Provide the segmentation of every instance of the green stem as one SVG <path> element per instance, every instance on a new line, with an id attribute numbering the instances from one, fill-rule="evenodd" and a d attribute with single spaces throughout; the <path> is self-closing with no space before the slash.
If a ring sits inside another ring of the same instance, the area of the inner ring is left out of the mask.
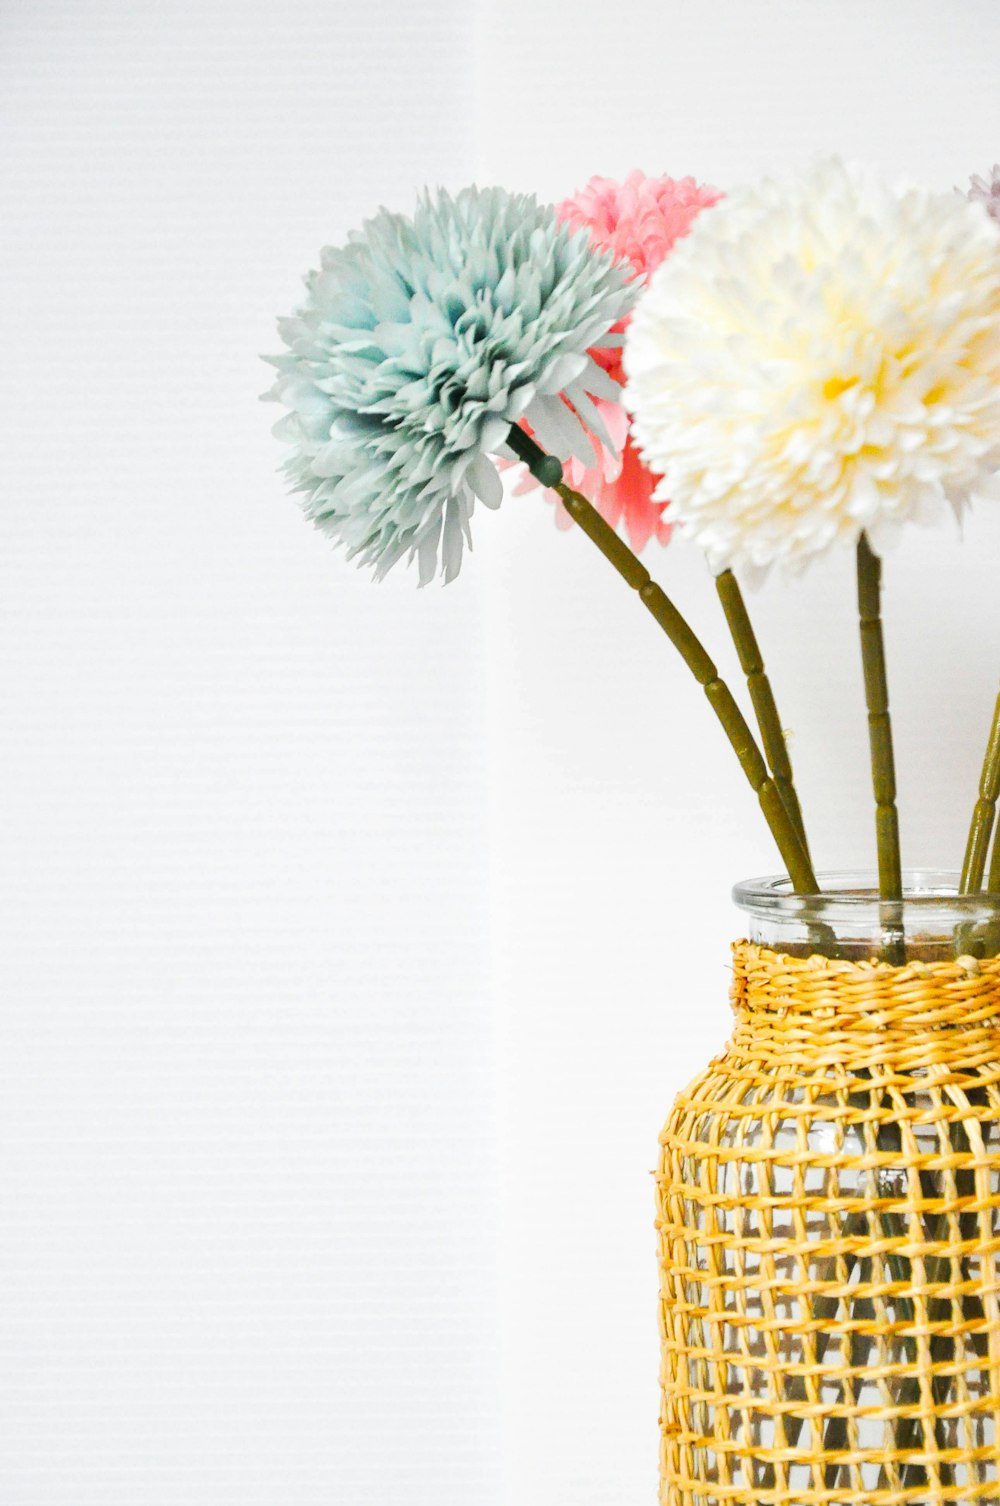
<path id="1" fill-rule="evenodd" d="M 902 922 L 902 881 L 893 748 L 881 614 L 881 563 L 862 533 L 857 550 L 857 578 L 861 647 L 869 730 L 873 787 L 876 805 L 876 829 L 880 898 L 887 903 L 885 918 L 890 937 L 885 948 L 885 959 L 899 966 L 905 962 L 905 941 Z"/>
<path id="2" fill-rule="evenodd" d="M 845 1399 L 852 1408 L 857 1409 L 862 1389 L 862 1376 L 873 1346 L 872 1336 L 852 1329 L 847 1339 L 848 1351 L 847 1375 L 843 1383 Z M 841 1414 L 829 1418 L 823 1432 L 822 1448 L 824 1455 L 831 1456 L 843 1451 L 848 1447 L 849 1435 L 848 1417 Z M 852 1317 L 875 1324 L 874 1305 L 866 1298 L 857 1298 L 851 1301 L 849 1310 Z M 848 1467 L 827 1462 L 824 1469 L 824 1485 L 829 1492 L 836 1489 L 841 1470 Z M 871 1262 L 865 1258 L 858 1261 L 860 1284 L 869 1284 L 871 1280 Z"/>
<path id="3" fill-rule="evenodd" d="M 716 577 L 716 587 L 747 684 L 761 737 L 764 755 L 792 823 L 807 854 L 809 849 L 801 808 L 797 795 L 785 736 L 778 713 L 772 689 L 740 586 L 731 570 L 725 570 Z"/>
<path id="4" fill-rule="evenodd" d="M 934 1437 L 941 1454 L 948 1450 L 941 1410 L 953 1396 L 954 1381 L 950 1375 L 940 1373 L 940 1367 L 953 1363 L 966 1345 L 984 1362 L 989 1354 L 988 1323 L 982 1299 L 973 1288 L 958 1299 L 963 1317 L 973 1326 L 965 1336 L 949 1336 L 939 1330 L 952 1323 L 954 1297 L 926 1294 L 925 1318 L 934 1328 L 927 1342 L 934 1372 L 931 1383 Z M 921 1417 L 913 1415 L 896 1421 L 894 1444 L 900 1453 L 916 1448 L 922 1439 L 926 1450 L 931 1442 Z M 930 1288 L 948 1289 L 953 1281 L 952 1256 L 924 1253 L 923 1276 Z M 947 1213 L 925 1214 L 921 1220 L 923 1245 L 932 1249 L 946 1247 L 951 1236 Z M 919 1409 L 921 1393 L 917 1375 L 903 1376 L 894 1400 L 900 1408 Z M 965 1122 L 956 1119 L 948 1125 L 948 1140 L 953 1151 L 960 1157 L 970 1158 L 972 1147 Z M 949 1196 L 937 1173 L 922 1169 L 919 1174 L 921 1197 L 929 1204 Z M 961 1199 L 974 1199 L 976 1187 L 975 1171 L 968 1164 L 954 1169 L 954 1194 Z M 898 1124 L 883 1123 L 878 1130 L 877 1145 L 901 1157 L 902 1139 Z M 962 1212 L 958 1217 L 958 1233 L 963 1242 L 974 1239 L 978 1230 L 978 1216 Z M 895 1280 L 912 1286 L 912 1262 L 896 1254 L 897 1266 L 886 1256 Z M 903 1486 L 926 1483 L 926 1469 L 910 1462 L 902 1470 Z M 899 1231 L 899 1214 L 885 1210 L 879 1215 L 886 1238 Z M 901 1295 L 893 1301 L 904 1322 L 913 1323 L 914 1308 L 909 1299 Z M 969 1088 L 966 1093 L 969 1108 L 986 1105 L 988 1098 L 983 1088 Z M 967 1258 L 964 1254 L 957 1260 L 962 1287 L 973 1286 Z M 942 1485 L 947 1487 L 955 1483 L 952 1465 L 942 1462 L 938 1466 Z"/>
<path id="5" fill-rule="evenodd" d="M 1000 824 L 998 826 L 995 836 L 987 883 L 987 889 L 990 894 L 1000 894 Z"/>
<path id="6" fill-rule="evenodd" d="M 912 1371 L 903 1377 L 893 1399 L 898 1408 L 916 1408 L 920 1402 L 920 1381 L 915 1373 L 918 1362 L 917 1340 L 913 1335 L 901 1337 L 901 1344 Z M 907 1452 L 917 1448 L 921 1441 L 929 1451 L 932 1440 L 927 1434 L 923 1417 L 910 1415 L 896 1420 L 893 1426 L 893 1444 L 895 1452 Z M 884 1262 L 894 1282 L 899 1285 L 912 1287 L 912 1273 L 908 1264 L 895 1251 L 885 1251 Z M 900 1292 L 891 1299 L 892 1312 L 912 1329 L 915 1325 L 915 1314 L 912 1301 Z M 907 1462 L 900 1470 L 901 1482 L 904 1487 L 926 1484 L 927 1474 L 924 1466 Z M 884 1212 L 877 1216 L 883 1237 L 889 1239 L 899 1237 L 900 1221 L 892 1214 Z M 935 1420 L 934 1437 L 940 1424 Z"/>
<path id="7" fill-rule="evenodd" d="M 829 1329 L 817 1329 L 814 1338 L 814 1361 L 817 1366 L 822 1366 L 832 1335 L 840 1304 L 840 1299 L 817 1296 L 812 1301 L 811 1313 L 813 1318 L 829 1325 Z M 808 1388 L 804 1377 L 793 1375 L 785 1378 L 782 1384 L 782 1395 L 785 1400 L 804 1404 L 808 1402 Z M 805 1418 L 795 1413 L 785 1413 L 783 1421 L 785 1449 L 795 1449 L 804 1426 Z M 759 1487 L 763 1491 L 774 1491 L 776 1483 L 776 1471 L 773 1463 L 767 1462 L 760 1469 Z M 820 1282 L 829 1275 L 831 1280 L 836 1278 L 832 1272 L 836 1261 L 818 1263 L 816 1274 Z M 844 1233 L 849 1237 L 855 1232 L 849 1220 L 845 1225 Z M 850 1258 L 848 1270 L 853 1266 L 854 1257 Z"/>
<path id="8" fill-rule="evenodd" d="M 962 871 L 960 890 L 962 894 L 978 893 L 982 885 L 990 839 L 994 824 L 997 801 L 1000 796 L 1000 695 L 998 695 L 986 749 L 979 787 L 979 796 L 973 812 Z M 998 864 L 998 848 L 995 843 L 993 863 Z M 993 889 L 991 872 L 990 890 Z"/>
<path id="9" fill-rule="evenodd" d="M 525 431 L 514 425 L 509 432 L 508 445 L 543 485 L 557 491 L 567 511 L 633 590 L 666 634 L 702 688 L 724 730 L 753 789 L 773 835 L 796 893 L 818 893 L 818 884 L 808 856 L 787 813 L 780 794 L 751 731 L 726 684 L 719 677 L 716 666 L 685 619 L 634 554 L 587 499 L 561 481 L 556 474 L 559 460 L 544 453 Z"/>

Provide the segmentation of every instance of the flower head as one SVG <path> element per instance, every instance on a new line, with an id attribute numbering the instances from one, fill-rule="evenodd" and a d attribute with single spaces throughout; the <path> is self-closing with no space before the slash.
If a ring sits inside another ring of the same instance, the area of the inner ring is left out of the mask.
<path id="1" fill-rule="evenodd" d="M 598 176 L 592 177 L 584 189 L 556 206 L 559 218 L 574 228 L 586 229 L 594 245 L 611 253 L 616 261 L 628 263 L 637 277 L 646 282 L 679 239 L 687 234 L 700 211 L 717 203 L 723 195 L 711 186 L 698 184 L 694 178 L 648 177 L 639 170 L 632 171 L 622 183 Z M 608 366 L 621 382 L 624 380 L 619 360 Z"/>
<path id="2" fill-rule="evenodd" d="M 498 506 L 503 491 L 491 455 L 503 454 L 510 425 L 524 417 L 561 456 L 586 439 L 562 395 L 582 414 L 589 413 L 592 395 L 605 395 L 612 384 L 586 351 L 600 345 L 634 300 L 625 274 L 532 197 L 468 188 L 453 197 L 443 192 L 423 195 L 412 219 L 382 210 L 342 247 L 322 251 L 321 270 L 306 277 L 307 301 L 295 316 L 278 324 L 290 353 L 272 359 L 280 374 L 269 395 L 290 410 L 274 431 L 294 447 L 285 467 L 309 517 L 381 577 L 401 556 L 418 557 L 421 585 L 433 577 L 440 557 L 446 581 L 457 573 L 475 501 Z"/>
<path id="3" fill-rule="evenodd" d="M 988 181 L 978 174 L 970 176 L 970 188 L 966 196 L 970 201 L 982 203 L 993 219 L 1000 223 L 1000 164 L 994 164 Z"/>
<path id="4" fill-rule="evenodd" d="M 563 222 L 588 234 L 594 247 L 611 253 L 639 284 L 645 283 L 680 237 L 686 234 L 700 210 L 717 202 L 720 192 L 691 179 L 651 178 L 636 169 L 622 182 L 595 175 L 582 191 L 558 205 L 556 213 Z M 629 436 L 628 420 L 618 392 L 614 398 L 597 400 L 596 407 L 603 426 L 596 434 L 597 464 L 574 459 L 567 466 L 567 480 L 596 504 L 608 522 L 616 528 L 623 521 L 633 547 L 640 552 L 652 535 L 665 544 L 671 529 L 660 520 L 666 502 L 652 500 L 659 478 L 642 465 Z M 619 347 L 592 353 L 618 385 L 624 382 Z M 560 526 L 569 526 L 569 519 L 556 493 L 551 492 Z M 617 334 L 625 331 L 627 318 L 614 327 Z"/>
<path id="5" fill-rule="evenodd" d="M 666 477 L 657 495 L 671 495 L 665 518 L 681 523 L 706 550 L 712 567 L 801 563 L 833 544 L 870 532 L 877 546 L 905 520 L 933 518 L 988 486 L 1000 463 L 1000 240 L 985 214 L 956 195 L 888 185 L 873 174 L 832 160 L 819 163 L 790 186 L 769 182 L 737 192 L 700 220 L 659 269 L 638 306 L 625 343 L 626 401 L 634 414 L 634 431 L 645 461 Z"/>

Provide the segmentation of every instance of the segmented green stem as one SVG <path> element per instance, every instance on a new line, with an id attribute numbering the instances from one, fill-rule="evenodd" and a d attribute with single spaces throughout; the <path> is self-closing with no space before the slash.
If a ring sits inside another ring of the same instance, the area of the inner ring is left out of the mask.
<path id="1" fill-rule="evenodd" d="M 819 887 L 808 857 L 752 733 L 729 688 L 720 677 L 715 664 L 683 616 L 611 527 L 583 496 L 561 483 L 556 489 L 570 515 L 639 596 L 640 600 L 669 638 L 701 686 L 733 748 L 771 830 L 796 892 L 816 893 Z"/>
<path id="2" fill-rule="evenodd" d="M 714 663 L 688 623 L 631 550 L 586 498 L 562 482 L 559 461 L 545 454 L 525 432 L 516 425 L 511 428 L 508 444 L 542 484 L 557 491 L 568 513 L 634 591 L 673 644 L 704 691 L 733 748 L 771 830 L 796 893 L 816 893 L 819 887 L 807 854 L 797 834 L 751 730 Z"/>
<path id="3" fill-rule="evenodd" d="M 982 885 L 991 835 L 994 825 L 997 801 L 1000 797 L 1000 695 L 998 695 L 980 779 L 979 794 L 972 817 L 961 877 L 960 892 L 964 894 L 978 893 Z M 993 866 L 1000 866 L 1000 846 L 994 845 Z M 990 890 L 993 891 L 993 876 L 991 871 Z M 1000 871 L 996 878 L 1000 882 Z"/>
<path id="4" fill-rule="evenodd" d="M 880 896 L 886 903 L 885 922 L 890 934 L 885 950 L 886 960 L 898 965 L 905 961 L 905 941 L 902 925 L 902 881 L 893 748 L 881 614 L 881 563 L 862 534 L 857 548 L 857 577 L 861 646 L 869 730 L 873 787 L 876 806 L 876 831 Z"/>
<path id="5" fill-rule="evenodd" d="M 789 816 L 805 851 L 809 853 L 808 841 L 785 738 L 772 689 L 740 586 L 730 569 L 716 576 L 716 587 L 747 684 L 761 738 L 764 755 Z"/>
<path id="6" fill-rule="evenodd" d="M 987 889 L 990 894 L 1000 893 L 1000 824 L 998 827 L 995 836 L 987 883 Z"/>

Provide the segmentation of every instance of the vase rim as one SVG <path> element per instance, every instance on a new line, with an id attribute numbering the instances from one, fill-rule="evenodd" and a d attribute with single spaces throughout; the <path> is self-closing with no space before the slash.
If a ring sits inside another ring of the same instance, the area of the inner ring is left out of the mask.
<path id="1" fill-rule="evenodd" d="M 832 910 L 859 916 L 881 909 L 877 876 L 872 870 L 835 870 L 820 872 L 817 876 L 821 888 L 817 894 L 796 894 L 787 875 L 770 875 L 743 880 L 733 886 L 732 900 L 741 911 L 764 917 L 815 915 Z M 903 872 L 903 905 L 906 910 L 922 914 L 945 910 L 952 914 L 979 914 L 1000 909 L 1000 893 L 959 894 L 960 875 L 957 871 L 940 869 L 908 869 Z"/>

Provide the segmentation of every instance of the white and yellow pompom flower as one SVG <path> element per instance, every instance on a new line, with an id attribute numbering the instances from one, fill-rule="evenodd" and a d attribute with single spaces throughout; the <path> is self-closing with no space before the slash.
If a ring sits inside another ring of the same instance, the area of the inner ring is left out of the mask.
<path id="1" fill-rule="evenodd" d="M 634 417 L 634 434 L 648 467 L 663 475 L 664 521 L 677 522 L 705 549 L 712 568 L 798 566 L 836 543 L 853 543 L 865 531 L 879 549 L 906 520 L 931 521 L 980 493 L 995 495 L 1000 458 L 1000 234 L 982 205 L 945 193 L 887 183 L 872 172 L 827 159 L 787 186 L 771 181 L 737 191 L 702 214 L 655 274 L 634 315 L 625 345 L 626 402 Z"/>

